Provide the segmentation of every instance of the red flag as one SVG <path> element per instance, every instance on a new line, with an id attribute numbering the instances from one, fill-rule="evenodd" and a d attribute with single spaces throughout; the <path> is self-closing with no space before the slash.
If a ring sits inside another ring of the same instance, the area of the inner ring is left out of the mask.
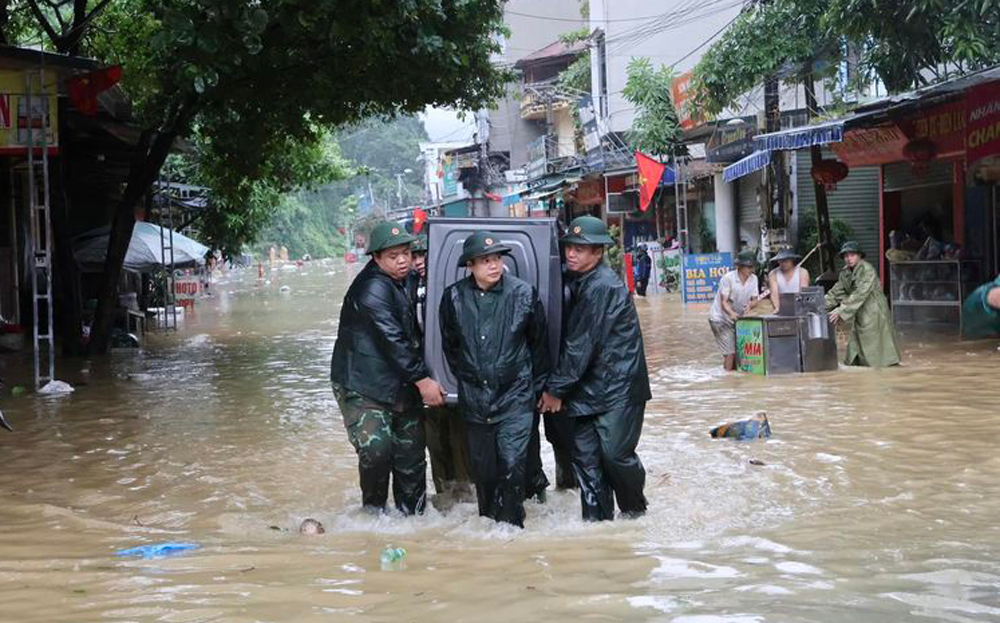
<path id="1" fill-rule="evenodd" d="M 639 198 L 639 209 L 644 212 L 648 209 L 650 203 L 663 175 L 666 165 L 660 163 L 636 150 L 635 155 L 638 169 L 640 193 Z"/>
<path id="2" fill-rule="evenodd" d="M 109 89 L 119 82 L 122 76 L 122 66 L 115 65 L 107 68 L 68 78 L 66 82 L 67 93 L 75 108 L 84 114 L 91 116 L 96 115 L 98 111 L 97 95 Z"/>
<path id="3" fill-rule="evenodd" d="M 414 233 L 420 233 L 427 219 L 427 214 L 422 208 L 418 207 L 413 212 L 413 229 Z"/>

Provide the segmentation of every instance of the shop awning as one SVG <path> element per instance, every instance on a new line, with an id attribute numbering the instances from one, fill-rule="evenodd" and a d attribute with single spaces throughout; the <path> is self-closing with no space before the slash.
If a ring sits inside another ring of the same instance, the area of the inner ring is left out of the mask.
<path id="1" fill-rule="evenodd" d="M 559 188 L 549 190 L 536 192 L 526 196 L 522 197 L 522 201 L 534 201 L 542 199 L 549 197 L 553 195 L 559 191 Z"/>
<path id="2" fill-rule="evenodd" d="M 813 146 L 839 142 L 843 140 L 844 128 L 844 119 L 821 124 L 790 129 L 756 136 L 754 140 L 756 152 L 782 150 L 795 150 Z"/>
<path id="3" fill-rule="evenodd" d="M 723 171 L 724 181 L 728 183 L 733 181 L 758 170 L 762 169 L 772 162 L 772 152 L 768 150 L 756 152 L 727 167 Z"/>

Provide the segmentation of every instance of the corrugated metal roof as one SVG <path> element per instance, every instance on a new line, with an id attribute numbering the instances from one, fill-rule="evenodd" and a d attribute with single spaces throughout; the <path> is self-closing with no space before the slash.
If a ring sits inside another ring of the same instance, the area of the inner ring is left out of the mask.
<path id="1" fill-rule="evenodd" d="M 515 68 L 520 68 L 526 65 L 536 63 L 542 61 L 548 61 L 558 59 L 564 57 L 574 57 L 586 50 L 590 44 L 585 40 L 575 42 L 571 44 L 567 44 L 561 41 L 557 41 L 518 60 L 515 64 Z"/>

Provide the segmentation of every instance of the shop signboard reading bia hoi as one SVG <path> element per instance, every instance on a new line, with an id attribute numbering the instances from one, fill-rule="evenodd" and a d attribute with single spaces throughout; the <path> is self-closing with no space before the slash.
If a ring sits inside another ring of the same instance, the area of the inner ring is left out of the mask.
<path id="1" fill-rule="evenodd" d="M 732 270 L 732 258 L 729 252 L 701 254 L 688 254 L 683 256 L 682 284 L 683 298 L 683 303 L 711 303 L 718 289 L 719 282 L 724 275 Z"/>
<path id="2" fill-rule="evenodd" d="M 58 154 L 58 119 L 57 115 L 58 77 L 56 73 L 51 71 L 22 71 L 0 70 L 0 155 L 16 155 L 25 153 L 30 141 L 36 146 L 43 145 L 43 131 L 45 131 L 44 141 L 50 155 Z M 28 97 L 29 89 L 32 97 Z M 36 151 L 40 156 L 40 149 Z"/>

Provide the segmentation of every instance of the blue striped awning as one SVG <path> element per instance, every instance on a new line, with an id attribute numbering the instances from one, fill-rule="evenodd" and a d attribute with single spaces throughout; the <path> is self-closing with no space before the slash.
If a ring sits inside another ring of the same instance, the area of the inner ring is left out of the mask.
<path id="1" fill-rule="evenodd" d="M 772 151 L 766 150 L 756 152 L 726 167 L 723 171 L 724 181 L 728 183 L 740 178 L 753 172 L 762 169 L 771 163 L 772 155 Z"/>
<path id="2" fill-rule="evenodd" d="M 796 128 L 755 136 L 754 143 L 756 151 L 795 150 L 813 146 L 839 142 L 843 141 L 844 125 L 844 120 L 839 120 L 822 124 Z"/>

